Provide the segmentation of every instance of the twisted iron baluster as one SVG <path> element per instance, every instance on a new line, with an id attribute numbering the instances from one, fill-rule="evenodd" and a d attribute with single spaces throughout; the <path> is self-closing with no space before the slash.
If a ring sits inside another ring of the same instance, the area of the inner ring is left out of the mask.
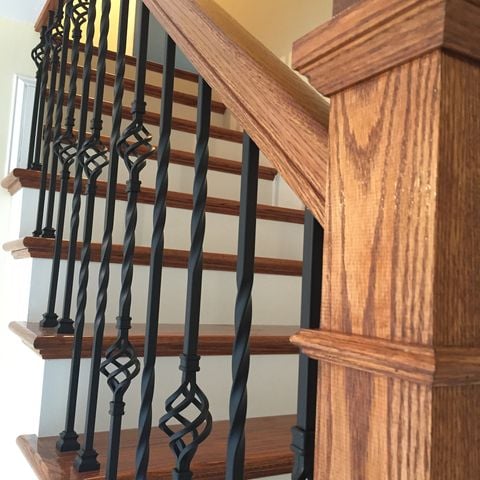
<path id="1" fill-rule="evenodd" d="M 57 446 L 60 451 L 70 451 L 79 449 L 78 436 L 75 430 L 75 422 L 81 358 L 85 318 L 85 311 L 87 303 L 87 290 L 89 278 L 89 268 L 91 249 L 92 231 L 97 183 L 99 177 L 108 164 L 107 148 L 101 143 L 102 117 L 102 110 L 104 94 L 104 86 L 106 66 L 107 36 L 109 28 L 110 0 L 103 0 L 100 38 L 99 43 L 99 57 L 97 67 L 95 103 L 90 136 L 81 149 L 79 156 L 82 161 L 87 180 L 87 194 L 84 223 L 84 234 L 79 275 L 79 284 L 77 298 L 77 308 L 75 320 L 75 331 L 70 372 L 69 390 L 65 425 L 65 429 L 60 435 Z"/>
<path id="2" fill-rule="evenodd" d="M 44 320 L 54 327 L 58 323 L 55 308 L 57 294 L 60 264 L 63 240 L 66 207 L 70 169 L 75 160 L 77 152 L 76 138 L 73 132 L 76 90 L 79 43 L 81 36 L 81 28 L 86 20 L 86 13 L 74 9 L 74 0 L 68 0 L 65 6 L 65 31 L 64 40 L 68 41 L 70 24 L 73 24 L 73 42 L 71 52 L 70 82 L 65 125 L 65 133 L 59 128 L 53 147 L 55 153 L 61 166 L 60 192 L 58 201 L 57 226 L 52 265 L 47 310 L 44 315 Z M 63 98 L 59 97 L 57 101 L 57 111 L 56 127 L 62 120 L 63 112 L 59 103 L 63 104 Z M 62 51 L 62 56 L 68 53 Z M 62 333 L 60 325 L 59 332 Z"/>
<path id="3" fill-rule="evenodd" d="M 211 431 L 212 423 L 208 399 L 197 384 L 197 373 L 199 369 L 198 343 L 203 265 L 203 244 L 205 232 L 205 212 L 207 196 L 207 177 L 209 153 L 208 149 L 211 109 L 211 89 L 204 79 L 199 79 L 197 131 L 197 144 L 195 154 L 195 174 L 193 194 L 193 208 L 191 226 L 191 247 L 188 266 L 187 301 L 185 325 L 184 348 L 179 368 L 183 372 L 181 385 L 166 401 L 166 413 L 160 420 L 159 427 L 170 437 L 170 446 L 176 457 L 176 466 L 172 474 L 174 480 L 188 480 L 192 479 L 191 463 L 199 445 L 207 438 Z M 184 415 L 186 410 L 193 406 L 198 410 L 198 414 L 192 421 Z M 168 425 L 174 419 L 184 427 L 179 430 Z"/>
<path id="4" fill-rule="evenodd" d="M 44 26 L 41 30 L 39 43 L 34 48 L 31 53 L 31 57 L 37 69 L 36 74 L 36 83 L 32 116 L 30 135 L 29 150 L 27 164 L 27 169 L 37 170 L 41 170 L 41 165 L 39 162 L 39 157 L 37 158 L 35 154 L 35 145 L 37 130 L 37 125 L 39 121 L 40 103 L 42 80 L 42 73 L 45 60 L 45 39 L 46 27 Z"/>
<path id="5" fill-rule="evenodd" d="M 55 114 L 55 128 L 53 136 L 54 140 L 53 147 L 54 152 L 53 157 L 49 190 L 49 201 L 47 211 L 53 215 L 53 198 L 56 190 L 57 174 L 57 168 L 58 162 L 62 163 L 63 161 L 59 154 L 57 143 L 62 135 L 61 130 L 61 126 L 63 115 L 63 101 L 65 86 L 69 39 L 70 33 L 70 17 L 72 4 L 73 0 L 67 0 L 65 5 L 64 26 L 64 30 L 62 42 L 62 54 L 60 68 L 60 73 Z M 55 304 L 56 300 L 62 242 L 66 200 L 66 190 L 62 191 L 64 172 L 62 168 L 62 174 L 58 209 L 57 228 L 52 267 L 49 292 L 47 303 L 47 311 L 43 314 L 43 318 L 40 324 L 43 327 L 54 327 L 58 325 L 58 317 L 55 312 Z M 47 226 L 49 221 L 47 213 Z"/>
<path id="6" fill-rule="evenodd" d="M 47 87 L 50 69 L 50 60 L 51 46 L 50 37 L 51 29 L 53 24 L 54 16 L 53 12 L 49 12 L 47 26 L 44 30 L 44 53 L 41 76 L 38 115 L 36 125 L 35 141 L 34 158 L 32 163 L 35 170 L 41 170 L 41 151 L 43 135 L 46 100 Z M 40 233 L 36 234 L 36 229 L 32 234 L 38 237 Z"/>
<path id="7" fill-rule="evenodd" d="M 144 89 L 145 85 L 148 41 L 149 11 L 146 6 L 142 4 L 139 51 L 135 87 L 135 100 L 132 106 L 133 121 L 120 138 L 117 144 L 118 153 L 123 159 L 129 173 L 129 179 L 127 183 L 127 206 L 125 220 L 125 230 L 120 292 L 119 313 L 117 320 L 118 333 L 116 342 L 107 350 L 105 360 L 101 366 L 101 372 L 107 376 L 107 382 L 113 394 L 110 410 L 111 419 L 106 471 L 106 480 L 116 480 L 117 474 L 120 443 L 122 417 L 124 413 L 124 395 L 128 389 L 132 380 L 140 372 L 140 364 L 135 351 L 129 340 L 128 332 L 131 327 L 131 311 L 134 252 L 135 248 L 135 233 L 137 222 L 137 201 L 141 186 L 140 174 L 146 164 L 147 160 L 155 150 L 151 145 L 152 137 L 144 125 L 144 116 L 146 107 Z"/>
<path id="8" fill-rule="evenodd" d="M 155 369 L 159 314 L 160 297 L 164 246 L 164 231 L 166 219 L 166 202 L 168 187 L 168 169 L 170 158 L 170 141 L 172 126 L 173 95 L 176 45 L 170 37 L 166 35 L 165 59 L 163 74 L 160 134 L 157 162 L 156 193 L 153 217 L 153 231 L 151 244 L 150 267 L 147 308 L 147 317 L 145 339 L 144 362 L 141 391 L 141 404 L 139 418 L 139 437 L 136 456 L 136 480 L 147 480 L 147 473 L 149 461 L 149 445 L 152 423 L 152 404 L 155 381 Z"/>
<path id="9" fill-rule="evenodd" d="M 230 428 L 228 441 L 226 479 L 231 480 L 243 480 L 244 476 L 245 444 L 245 427 L 247 408 L 247 384 L 250 360 L 249 341 L 252 319 L 252 293 L 254 274 L 254 267 L 256 224 L 256 216 L 258 181 L 259 149 L 246 133 L 243 144 L 240 214 L 239 219 L 239 233 L 237 271 L 237 287 L 238 291 L 235 308 L 235 336 L 232 359 L 233 382 L 230 399 Z"/>
<path id="10" fill-rule="evenodd" d="M 55 95 L 60 46 L 63 33 L 62 23 L 62 14 L 63 2 L 59 1 L 56 14 L 49 12 L 49 16 L 53 18 L 51 22 L 51 26 L 47 28 L 46 35 L 47 52 L 50 58 L 45 67 L 50 69 L 50 81 L 47 106 L 47 110 L 43 132 L 43 140 L 42 161 L 41 176 L 37 210 L 36 226 L 32 236 L 42 236 L 46 238 L 54 238 L 54 232 L 42 229 L 44 212 L 46 191 L 50 152 L 50 147 L 52 140 L 52 127 L 55 102 Z M 46 95 L 46 87 L 43 94 Z"/>
<path id="11" fill-rule="evenodd" d="M 112 127 L 110 147 L 110 158 L 105 217 L 105 227 L 102 242 L 98 289 L 96 303 L 96 310 L 89 383 L 84 440 L 82 448 L 75 460 L 74 467 L 81 472 L 99 469 L 100 465 L 97 459 L 98 455 L 94 447 L 95 426 L 102 350 L 110 271 L 109 265 L 112 247 L 112 236 L 115 213 L 116 189 L 118 173 L 118 152 L 116 146 L 119 138 L 122 118 L 122 104 L 124 89 L 125 57 L 128 21 L 129 0 L 122 0 L 120 4 L 114 95 L 112 118 Z M 105 20 L 108 26 L 108 16 Z"/>
<path id="12" fill-rule="evenodd" d="M 96 15 L 96 1 L 82 0 L 77 0 L 73 8 L 76 21 L 84 23 L 88 17 L 85 49 L 80 111 L 78 134 L 76 141 L 75 174 L 70 225 L 70 231 L 63 307 L 62 314 L 59 324 L 58 332 L 64 334 L 70 334 L 74 332 L 73 321 L 70 317 L 72 298 L 78 234 L 81 204 L 83 168 L 83 160 L 82 147 L 84 143 L 87 124 L 88 106 L 90 86 L 91 64 L 93 53 L 93 43 Z M 78 58 L 72 66 L 72 75 L 77 76 L 77 70 Z M 74 102 L 76 98 L 72 96 L 68 98 Z M 66 120 L 71 122 L 71 117 Z"/>
<path id="13" fill-rule="evenodd" d="M 317 381 L 318 362 L 308 358 L 305 354 L 300 354 L 297 411 L 297 425 L 292 428 L 292 441 L 291 448 L 294 453 L 294 465 L 292 473 L 292 480 L 312 480 L 314 469 L 314 448 L 316 413 Z M 323 229 L 311 213 L 306 209 L 305 216 L 303 258 L 302 293 L 301 320 L 301 328 L 308 329 L 318 329 L 320 325 L 322 278 L 323 244 Z"/>

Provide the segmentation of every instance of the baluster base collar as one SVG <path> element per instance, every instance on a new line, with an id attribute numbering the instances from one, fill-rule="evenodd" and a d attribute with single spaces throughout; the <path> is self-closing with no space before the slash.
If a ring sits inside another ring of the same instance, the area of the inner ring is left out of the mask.
<path id="1" fill-rule="evenodd" d="M 80 449 L 80 445 L 78 441 L 78 435 L 75 431 L 71 432 L 64 431 L 59 434 L 60 437 L 57 442 L 56 445 L 57 450 L 61 452 L 67 452 L 76 451 Z"/>

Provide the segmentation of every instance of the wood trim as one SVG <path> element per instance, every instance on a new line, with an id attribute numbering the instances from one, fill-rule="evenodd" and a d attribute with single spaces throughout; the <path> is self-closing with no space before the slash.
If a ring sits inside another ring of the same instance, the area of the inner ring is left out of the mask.
<path id="1" fill-rule="evenodd" d="M 331 95 L 347 87 L 440 48 L 459 53 L 480 62 L 480 5 L 466 0 L 392 0 L 388 2 L 381 0 L 364 0 L 348 9 L 295 42 L 293 52 L 293 65 L 300 72 L 308 77 L 313 86 L 326 95 Z"/>
<path id="2" fill-rule="evenodd" d="M 256 142 L 265 155 L 274 165 L 293 190 L 322 224 L 325 217 L 325 192 L 328 152 L 328 122 L 329 106 L 316 92 L 269 51 L 212 0 L 144 0 L 151 13 L 165 28 L 198 71 L 209 83 L 242 126 Z"/>
<path id="3" fill-rule="evenodd" d="M 52 259 L 53 254 L 54 240 L 50 239 L 31 237 L 25 237 L 21 239 L 5 243 L 3 247 L 5 251 L 10 252 L 15 259 L 34 258 Z M 296 276 L 302 276 L 302 261 L 257 257 L 255 263 L 255 272 L 261 274 Z M 217 253 L 204 253 L 203 264 L 205 270 L 210 270 L 236 272 L 237 255 Z M 185 250 L 165 249 L 163 266 L 173 268 L 187 268 L 189 252 Z M 134 257 L 134 264 L 148 266 L 150 262 L 150 247 L 136 246 Z M 123 256 L 123 245 L 113 245 L 111 257 L 111 263 L 121 264 Z M 93 243 L 91 249 L 91 262 L 100 262 L 101 244 Z M 68 241 L 63 241 L 61 259 L 66 259 L 68 252 Z M 78 241 L 77 254 L 77 259 L 80 259 L 82 243 Z"/>
<path id="4" fill-rule="evenodd" d="M 70 359 L 73 345 L 73 335 L 57 335 L 56 329 L 49 329 L 41 328 L 38 323 L 12 322 L 9 326 L 10 330 L 21 339 L 23 343 L 45 360 L 60 359 Z M 253 325 L 250 341 L 250 350 L 253 355 L 267 355 L 296 354 L 297 350 L 288 340 L 297 327 L 278 325 Z M 231 355 L 234 336 L 234 329 L 232 325 L 205 324 L 200 326 L 199 349 L 199 355 Z M 176 356 L 182 353 L 184 334 L 184 324 L 160 324 L 157 342 L 157 357 L 163 357 Z M 139 357 L 143 357 L 144 353 L 145 333 L 145 325 L 134 324 L 130 332 L 130 339 Z M 82 358 L 90 358 L 93 339 L 93 324 L 87 324 L 85 328 L 84 339 L 82 346 Z M 117 332 L 114 324 L 107 324 L 105 329 L 104 350 L 115 341 Z"/>
<path id="5" fill-rule="evenodd" d="M 294 415 L 247 418 L 246 427 L 245 479 L 266 477 L 290 473 L 293 465 L 293 454 L 290 449 L 291 434 L 290 430 L 297 420 Z M 97 432 L 95 436 L 95 445 L 99 455 L 98 459 L 101 465 L 100 471 L 89 472 L 78 474 L 71 465 L 78 452 L 60 453 L 55 448 L 56 437 L 39 438 L 34 435 L 21 436 L 17 440 L 18 445 L 40 480 L 105 480 L 106 455 L 108 451 L 108 432 Z M 192 468 L 195 480 L 223 480 L 225 476 L 225 449 L 229 428 L 229 421 L 214 421 L 212 433 L 200 447 L 192 463 Z M 171 480 L 175 461 L 168 444 L 168 437 L 157 428 L 152 428 L 150 446 L 151 450 L 148 477 L 155 480 Z M 129 430 L 125 429 L 122 433 L 122 439 L 117 480 L 132 480 L 135 476 L 135 458 L 138 435 L 137 429 Z"/>
<path id="6" fill-rule="evenodd" d="M 47 25 L 48 21 L 48 15 L 49 11 L 55 11 L 58 5 L 58 0 L 46 0 L 45 4 L 40 12 L 34 25 L 35 30 L 39 33 L 43 26 Z"/>
<path id="7" fill-rule="evenodd" d="M 173 93 L 173 102 L 192 107 L 197 107 L 197 96 L 179 91 L 175 90 Z M 162 87 L 159 85 L 145 84 L 145 94 L 156 99 L 160 99 L 162 94 Z M 212 99 L 212 111 L 216 113 L 223 114 L 226 112 L 226 108 L 223 103 Z M 125 78 L 124 81 L 124 88 L 128 91 L 134 92 L 135 86 L 135 79 Z M 110 73 L 105 73 L 105 85 L 113 87 L 115 80 L 115 75 Z M 90 77 L 92 82 L 96 80 L 97 70 L 92 69 Z M 83 67 L 79 66 L 77 67 L 79 79 L 83 77 Z M 70 63 L 67 67 L 67 72 L 70 72 Z"/>
<path id="8" fill-rule="evenodd" d="M 16 168 L 9 175 L 2 180 L 1 184 L 12 195 L 16 193 L 22 188 L 27 188 L 38 189 L 40 185 L 41 172 L 30 170 Z M 290 223 L 303 224 L 304 220 L 304 213 L 302 210 L 259 204 L 257 207 L 257 218 L 266 220 L 286 222 Z M 238 201 L 213 197 L 207 197 L 206 212 L 228 215 L 239 216 L 240 204 Z M 193 205 L 193 199 L 191 194 L 170 191 L 167 195 L 167 207 L 191 210 Z M 138 197 L 138 202 L 144 204 L 153 205 L 155 200 L 155 188 L 142 187 Z M 105 199 L 107 190 L 107 182 L 101 181 L 97 181 L 97 192 L 96 197 Z M 125 189 L 125 185 L 117 184 L 117 199 L 123 201 L 127 201 L 127 195 Z M 69 182 L 69 193 L 73 193 L 74 183 L 73 177 Z M 57 176 L 56 191 L 60 190 L 60 176 Z M 83 183 L 84 192 L 85 191 L 87 182 L 84 178 Z M 48 174 L 47 185 L 50 186 L 49 181 L 50 177 Z"/>
<path id="9" fill-rule="evenodd" d="M 438 347 L 393 342 L 381 339 L 328 331 L 302 330 L 290 338 L 292 343 L 298 346 L 302 352 L 310 357 L 320 361 L 345 367 L 395 378 L 434 386 L 465 385 L 480 384 L 480 348 Z"/>

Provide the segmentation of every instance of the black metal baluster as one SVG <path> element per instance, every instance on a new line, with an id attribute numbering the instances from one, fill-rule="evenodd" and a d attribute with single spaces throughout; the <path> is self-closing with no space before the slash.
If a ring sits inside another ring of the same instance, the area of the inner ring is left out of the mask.
<path id="1" fill-rule="evenodd" d="M 63 115 L 63 109 L 66 73 L 69 47 L 70 23 L 70 18 L 67 13 L 67 9 L 65 4 L 63 19 L 63 23 L 61 49 L 61 57 L 59 67 L 59 75 L 56 96 L 55 119 L 53 129 L 52 141 L 53 145 L 53 155 L 51 161 L 49 190 L 46 213 L 45 226 L 44 225 L 42 236 L 48 238 L 55 238 L 55 229 L 53 228 L 54 208 L 56 193 L 57 175 L 59 158 L 54 146 L 56 141 L 61 133 L 61 127 Z M 55 324 L 50 326 L 56 326 L 57 322 L 55 317 Z M 59 5 L 64 3 L 62 0 Z"/>
<path id="2" fill-rule="evenodd" d="M 57 176 L 57 166 L 59 161 L 62 162 L 57 146 L 57 142 L 61 136 L 61 127 L 63 115 L 63 99 L 64 95 L 69 45 L 71 9 L 73 0 L 67 0 L 65 7 L 62 46 L 62 55 L 60 65 L 60 73 L 55 114 L 55 127 L 53 137 L 54 141 L 53 146 L 53 157 L 49 190 L 49 201 L 47 210 L 53 217 L 53 200 L 50 198 L 55 195 Z M 56 327 L 58 324 L 58 317 L 55 312 L 55 306 L 57 290 L 62 238 L 63 236 L 63 227 L 65 212 L 65 201 L 60 198 L 57 224 L 57 234 L 55 243 L 49 292 L 47 303 L 47 311 L 43 314 L 43 318 L 40 324 L 43 327 Z M 62 192 L 62 179 L 60 189 L 60 196 L 61 198 L 63 194 L 66 200 L 66 191 Z M 47 227 L 49 222 L 47 213 Z M 56 244 L 60 244 L 60 250 L 58 245 Z"/>
<path id="3" fill-rule="evenodd" d="M 65 127 L 65 133 L 59 127 L 54 142 L 54 151 L 61 166 L 60 192 L 58 202 L 57 225 L 47 306 L 47 310 L 44 314 L 42 325 L 47 326 L 56 326 L 58 317 L 55 312 L 63 237 L 65 220 L 65 214 L 70 173 L 70 169 L 74 162 L 77 154 L 76 139 L 73 130 L 75 120 L 74 120 L 79 44 L 82 32 L 82 25 L 86 22 L 87 10 L 83 8 L 74 0 L 68 0 L 65 6 L 65 30 L 64 41 L 69 42 L 69 34 L 70 24 L 73 24 L 73 42 L 71 50 L 71 57 L 70 80 Z M 60 103 L 63 105 L 63 98 L 57 97 L 56 129 L 61 122 L 63 114 Z M 68 53 L 62 51 L 62 62 Z"/>
<path id="4" fill-rule="evenodd" d="M 38 113 L 36 125 L 34 157 L 32 163 L 33 169 L 37 170 L 41 170 L 41 153 L 44 125 L 44 120 L 46 101 L 47 87 L 50 71 L 50 64 L 51 44 L 50 40 L 54 17 L 54 12 L 50 11 L 48 17 L 47 27 L 45 28 L 44 41 L 44 53 L 41 76 L 39 102 Z M 40 236 L 41 231 L 37 232 L 36 230 L 31 234 L 34 236 Z"/>
<path id="5" fill-rule="evenodd" d="M 308 358 L 305 354 L 300 354 L 299 365 L 298 399 L 297 406 L 297 425 L 292 428 L 292 443 L 291 448 L 294 453 L 294 465 L 292 473 L 292 480 L 312 480 L 314 468 L 314 452 L 316 408 L 318 362 Z M 320 325 L 321 291 L 322 285 L 323 247 L 323 229 L 308 209 L 305 213 L 302 289 L 301 328 L 308 329 L 318 329 Z"/>
<path id="6" fill-rule="evenodd" d="M 63 16 L 63 1 L 59 1 L 56 13 L 50 12 L 50 16 L 55 15 L 51 25 L 47 31 L 46 36 L 47 48 L 51 57 L 46 68 L 50 68 L 50 82 L 48 95 L 47 110 L 43 132 L 42 164 L 40 186 L 38 200 L 36 226 L 32 236 L 36 237 L 41 236 L 45 238 L 54 238 L 54 232 L 49 231 L 42 228 L 44 215 L 47 180 L 52 139 L 52 129 L 56 92 L 57 74 L 59 59 L 59 53 L 62 44 L 63 30 L 62 24 Z"/>
<path id="7" fill-rule="evenodd" d="M 57 446 L 60 451 L 71 451 L 79 449 L 78 436 L 75 430 L 75 422 L 81 358 L 85 318 L 85 311 L 87 303 L 87 290 L 89 278 L 89 266 L 91 249 L 92 231 L 97 183 L 98 178 L 108 164 L 107 148 L 101 143 L 102 117 L 102 111 L 104 95 L 107 44 L 109 27 L 109 17 L 111 6 L 111 0 L 103 0 L 97 68 L 95 101 L 92 122 L 92 131 L 88 139 L 83 146 L 79 156 L 83 161 L 83 167 L 88 180 L 85 212 L 83 245 L 81 255 L 77 301 L 77 310 L 75 320 L 75 331 L 70 372 L 69 390 L 65 425 L 65 429 L 60 435 Z"/>
<path id="8" fill-rule="evenodd" d="M 210 434 L 212 426 L 212 419 L 209 409 L 209 402 L 197 383 L 197 374 L 199 367 L 198 345 L 203 266 L 203 244 L 205 232 L 205 212 L 207 196 L 207 177 L 209 154 L 208 146 L 209 140 L 211 112 L 211 87 L 201 78 L 199 84 L 197 128 L 197 144 L 195 154 L 195 174 L 193 196 L 193 207 L 191 227 L 191 235 L 192 241 L 188 266 L 187 300 L 186 309 L 184 343 L 183 353 L 180 358 L 180 369 L 183 373 L 181 386 L 166 400 L 166 413 L 160 420 L 159 427 L 170 437 L 170 446 L 176 457 L 176 466 L 172 474 L 173 480 L 188 480 L 192 479 L 191 463 L 199 446 Z M 192 420 L 186 417 L 186 410 L 194 406 L 200 413 Z M 182 429 L 172 428 L 169 424 L 173 419 L 183 425 Z"/>
<path id="9" fill-rule="evenodd" d="M 173 92 L 174 84 L 176 47 L 174 41 L 167 35 L 166 40 L 161 107 L 160 136 L 157 163 L 156 192 L 153 217 L 153 231 L 151 245 L 150 266 L 145 339 L 144 362 L 141 391 L 141 403 L 139 419 L 139 437 L 136 456 L 136 480 L 147 480 L 147 473 L 149 461 L 149 443 L 152 424 L 152 404 L 155 381 L 155 368 L 157 344 L 160 299 L 164 245 L 164 231 L 166 219 L 166 202 L 168 187 L 168 170 L 170 158 L 170 139 L 172 127 Z"/>
<path id="10" fill-rule="evenodd" d="M 65 334 L 74 332 L 73 321 L 70 317 L 73 291 L 74 274 L 77 251 L 77 244 L 81 205 L 81 198 L 83 186 L 83 156 L 82 147 L 84 143 L 87 126 L 88 107 L 91 78 L 91 64 L 93 53 L 93 43 L 95 27 L 96 13 L 96 1 L 83 0 L 79 0 L 76 6 L 83 14 L 86 10 L 88 19 L 85 47 L 79 124 L 76 145 L 77 150 L 75 174 L 72 203 L 72 210 L 70 224 L 70 232 L 68 248 L 67 269 L 66 273 L 63 308 L 58 330 L 59 333 Z"/>
<path id="11" fill-rule="evenodd" d="M 117 340 L 107 349 L 105 361 L 101 364 L 101 371 L 107 378 L 107 383 L 113 394 L 109 412 L 111 417 L 107 457 L 106 474 L 106 480 L 116 480 L 120 447 L 121 427 L 125 404 L 123 400 L 132 380 L 140 373 L 140 363 L 134 348 L 129 339 L 129 332 L 132 320 L 131 313 L 133 270 L 135 243 L 135 232 L 137 224 L 137 200 L 141 185 L 140 174 L 146 164 L 147 160 L 155 150 L 151 145 L 152 137 L 144 125 L 144 116 L 146 109 L 144 86 L 145 87 L 148 41 L 149 11 L 146 6 L 142 5 L 141 14 L 140 37 L 135 86 L 135 99 L 132 106 L 133 121 L 120 137 L 117 146 L 120 155 L 123 159 L 129 172 L 129 179 L 127 183 L 127 205 L 125 219 L 125 230 L 122 267 L 121 272 L 121 285 L 119 311 L 117 319 Z"/>
<path id="12" fill-rule="evenodd" d="M 94 324 L 94 332 L 89 382 L 84 440 L 82 447 L 77 456 L 74 465 L 77 471 L 82 472 L 100 469 L 100 465 L 97 459 L 98 454 L 94 448 L 94 441 L 100 369 L 105 321 L 105 314 L 107 303 L 110 272 L 110 261 L 112 246 L 112 235 L 114 223 L 119 154 L 117 148 L 117 144 L 120 137 L 120 130 L 122 118 L 122 105 L 124 90 L 125 62 L 126 41 L 127 37 L 129 0 L 122 0 L 120 4 L 116 65 L 112 119 L 112 127 L 110 147 L 110 157 L 104 228 L 102 243 L 100 265 L 98 289 L 96 303 L 96 312 Z"/>
<path id="13" fill-rule="evenodd" d="M 228 442 L 226 480 L 244 480 L 245 444 L 245 427 L 247 408 L 247 385 L 250 361 L 249 342 L 252 320 L 252 292 L 254 277 L 257 197 L 258 187 L 259 149 L 246 133 L 244 136 L 242 170 L 237 270 L 237 287 L 238 291 L 235 308 L 235 337 L 232 358 L 232 364 L 233 382 L 230 399 L 230 428 Z"/>
<path id="14" fill-rule="evenodd" d="M 31 52 L 31 57 L 34 62 L 37 69 L 36 74 L 36 83 L 32 116 L 28 157 L 27 166 L 28 169 L 37 170 L 41 169 L 41 163 L 35 163 L 35 148 L 37 129 L 37 124 L 39 120 L 40 103 L 41 97 L 42 75 L 43 65 L 45 61 L 45 38 L 46 28 L 45 26 L 41 28 L 40 41 Z"/>

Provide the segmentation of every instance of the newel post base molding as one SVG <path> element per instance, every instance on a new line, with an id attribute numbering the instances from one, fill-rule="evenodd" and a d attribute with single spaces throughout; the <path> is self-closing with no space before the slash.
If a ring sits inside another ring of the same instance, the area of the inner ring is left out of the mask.
<path id="1" fill-rule="evenodd" d="M 301 331 L 291 339 L 308 355 L 319 360 L 316 480 L 472 480 L 480 478 L 480 45 L 480 2 L 476 0 L 365 0 L 345 10 L 295 44 L 293 65 L 322 93 L 331 97 L 329 174 L 326 208 L 322 325 L 321 331 Z"/>

